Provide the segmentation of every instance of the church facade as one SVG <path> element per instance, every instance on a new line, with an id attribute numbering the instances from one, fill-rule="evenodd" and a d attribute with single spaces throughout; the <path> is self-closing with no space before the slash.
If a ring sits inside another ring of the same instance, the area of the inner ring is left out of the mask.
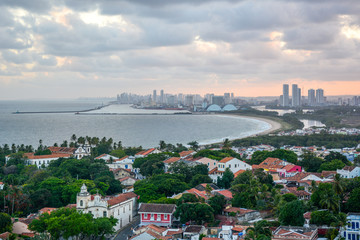
<path id="1" fill-rule="evenodd" d="M 116 232 L 117 231 L 131 222 L 136 214 L 137 208 L 137 196 L 135 193 L 131 192 L 115 195 L 117 196 L 111 196 L 103 197 L 98 194 L 92 195 L 88 192 L 85 184 L 82 185 L 80 192 L 77 196 L 76 210 L 86 213 L 91 213 L 95 218 L 108 217 L 112 216 L 119 220 L 114 228 Z"/>

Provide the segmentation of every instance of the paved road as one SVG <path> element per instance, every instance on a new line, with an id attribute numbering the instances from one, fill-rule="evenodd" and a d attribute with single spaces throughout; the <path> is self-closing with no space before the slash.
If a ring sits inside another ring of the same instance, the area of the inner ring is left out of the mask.
<path id="1" fill-rule="evenodd" d="M 132 233 L 132 228 L 134 228 L 140 224 L 140 218 L 138 214 L 136 217 L 134 217 L 132 222 L 128 225 L 121 229 L 115 237 L 114 240 L 127 240 L 128 238 Z"/>

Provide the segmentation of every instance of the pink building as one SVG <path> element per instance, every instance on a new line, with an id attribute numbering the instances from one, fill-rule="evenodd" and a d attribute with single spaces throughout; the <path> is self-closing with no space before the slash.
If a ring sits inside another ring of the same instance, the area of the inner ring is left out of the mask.
<path id="1" fill-rule="evenodd" d="M 174 219 L 173 215 L 175 211 L 176 205 L 174 204 L 160 204 L 142 203 L 138 212 L 140 216 L 140 221 L 141 219 L 140 225 L 144 225 L 153 224 L 160 226 L 171 226 Z"/>

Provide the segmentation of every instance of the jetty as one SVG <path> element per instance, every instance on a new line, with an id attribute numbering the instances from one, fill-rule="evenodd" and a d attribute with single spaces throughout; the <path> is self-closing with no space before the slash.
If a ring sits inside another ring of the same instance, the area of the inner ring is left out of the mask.
<path id="1" fill-rule="evenodd" d="M 20 111 L 12 112 L 12 114 L 54 114 L 58 113 L 62 114 L 67 113 L 72 113 L 77 114 L 84 113 L 92 111 L 101 109 L 110 105 L 111 104 L 106 104 L 108 105 L 104 105 L 89 109 L 83 110 L 78 110 L 60 111 Z"/>

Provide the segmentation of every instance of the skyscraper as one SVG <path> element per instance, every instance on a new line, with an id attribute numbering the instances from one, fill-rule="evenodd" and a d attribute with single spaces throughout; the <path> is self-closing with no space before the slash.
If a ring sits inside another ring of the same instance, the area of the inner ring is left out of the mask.
<path id="1" fill-rule="evenodd" d="M 317 105 L 321 105 L 325 103 L 324 98 L 324 90 L 322 89 L 317 89 L 316 92 L 316 103 Z"/>
<path id="2" fill-rule="evenodd" d="M 160 93 L 160 103 L 163 104 L 164 102 L 164 90 L 161 90 Z"/>
<path id="3" fill-rule="evenodd" d="M 157 93 L 156 90 L 153 90 L 153 99 L 152 100 L 156 103 L 157 98 L 156 100 L 157 97 Z"/>
<path id="4" fill-rule="evenodd" d="M 295 107 L 299 106 L 300 105 L 299 96 L 299 92 L 298 85 L 296 84 L 292 84 L 292 106 Z"/>
<path id="5" fill-rule="evenodd" d="M 289 85 L 287 84 L 283 84 L 283 92 L 281 104 L 284 108 L 285 107 L 289 106 Z"/>
<path id="6" fill-rule="evenodd" d="M 313 89 L 309 89 L 308 92 L 308 105 L 310 106 L 314 106 L 316 102 L 315 94 L 315 90 Z"/>

